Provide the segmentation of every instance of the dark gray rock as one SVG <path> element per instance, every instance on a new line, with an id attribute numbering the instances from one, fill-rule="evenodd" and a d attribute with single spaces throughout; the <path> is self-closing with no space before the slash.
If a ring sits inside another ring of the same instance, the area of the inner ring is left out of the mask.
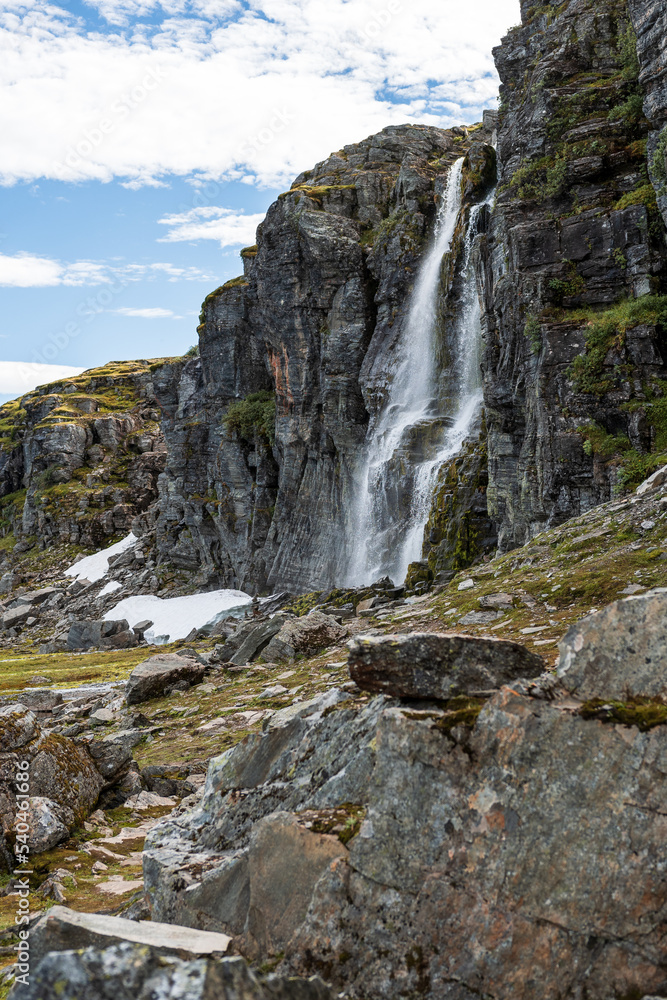
<path id="1" fill-rule="evenodd" d="M 319 978 L 303 981 L 273 976 L 265 979 L 256 976 L 241 958 L 216 960 L 205 958 L 187 961 L 164 955 L 157 949 L 127 942 L 101 950 L 88 948 L 81 952 L 71 951 L 52 952 L 44 957 L 35 971 L 31 973 L 28 985 L 16 984 L 10 993 L 11 1000 L 154 1000 L 158 997 L 162 1000 L 333 1000 L 333 994 Z"/>
<path id="2" fill-rule="evenodd" d="M 129 623 L 125 620 L 117 621 L 84 621 L 72 623 L 67 638 L 67 648 L 71 650 L 78 650 L 92 648 L 125 648 L 136 644 L 137 638 L 129 628 Z"/>
<path id="3" fill-rule="evenodd" d="M 624 701 L 630 698 L 657 698 L 667 702 L 667 670 L 663 669 L 667 656 L 667 588 L 620 600 L 573 625 L 559 645 L 560 653 L 558 675 L 563 687 L 583 700 L 599 698 Z"/>
<path id="4" fill-rule="evenodd" d="M 271 640 L 281 629 L 289 617 L 280 613 L 262 623 L 249 627 L 251 623 L 243 626 L 237 631 L 241 641 L 237 648 L 227 657 L 227 652 L 232 650 L 236 642 L 237 633 L 233 634 L 220 652 L 221 657 L 236 665 L 242 665 L 250 662 L 262 653 L 269 644 Z"/>
<path id="5" fill-rule="evenodd" d="M 134 668 L 126 685 L 125 696 L 128 705 L 136 704 L 164 694 L 166 690 L 181 682 L 192 684 L 198 683 L 203 679 L 206 669 L 205 665 L 194 659 L 173 653 L 157 654 Z"/>
<path id="6" fill-rule="evenodd" d="M 474 695 L 496 689 L 521 677 L 532 678 L 539 676 L 545 669 L 544 661 L 521 645 L 505 640 L 430 633 L 416 633 L 404 636 L 360 637 L 350 641 L 348 662 L 351 677 L 362 690 L 409 698 L 446 699 L 461 695 Z"/>
<path id="7" fill-rule="evenodd" d="M 269 663 L 293 658 L 299 654 L 311 654 L 341 642 L 348 634 L 346 627 L 336 621 L 331 615 L 312 610 L 308 615 L 287 620 L 266 646 L 262 654 Z"/>

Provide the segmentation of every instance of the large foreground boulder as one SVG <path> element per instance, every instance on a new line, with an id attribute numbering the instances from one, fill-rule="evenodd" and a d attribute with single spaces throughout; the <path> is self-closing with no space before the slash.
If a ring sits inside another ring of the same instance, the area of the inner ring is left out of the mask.
<path id="1" fill-rule="evenodd" d="M 661 588 L 650 592 L 618 601 L 573 625 L 560 644 L 558 675 L 565 688 L 583 700 L 603 698 L 623 701 L 633 698 L 657 698 L 667 702 L 667 589 Z"/>
<path id="2" fill-rule="evenodd" d="M 132 672 L 126 684 L 125 695 L 128 705 L 136 704 L 162 695 L 176 684 L 183 681 L 191 685 L 202 681 L 207 667 L 194 658 L 173 653 L 164 653 L 153 656 L 139 664 Z"/>
<path id="3" fill-rule="evenodd" d="M 100 951 L 93 948 L 77 951 L 52 952 L 46 955 L 24 983 L 17 981 L 10 994 L 11 1000 L 278 1000 L 333 1000 L 333 994 L 320 979 L 304 981 L 275 976 L 264 978 L 253 973 L 242 959 L 198 959 L 187 961 L 162 954 L 159 949 L 123 942 Z"/>
<path id="4" fill-rule="evenodd" d="M 363 690 L 395 696 L 422 699 L 447 699 L 460 695 L 473 696 L 496 689 L 518 678 L 534 678 L 545 670 L 544 660 L 521 645 L 510 641 L 459 635 L 444 635 L 433 633 L 415 633 L 409 635 L 363 636 L 350 641 L 348 661 L 351 677 Z"/>
<path id="5" fill-rule="evenodd" d="M 662 994 L 666 992 L 664 858 L 667 806 L 667 726 L 659 725 L 647 732 L 580 716 L 570 699 L 549 702 L 522 692 L 530 687 L 511 685 L 472 707 L 403 705 L 382 696 L 360 707 L 346 703 L 295 718 L 250 738 L 210 763 L 204 798 L 195 810 L 164 821 L 147 836 L 143 870 L 153 918 L 232 934 L 241 952 L 261 961 L 283 951 L 281 970 L 307 975 L 319 970 L 339 992 L 369 1000 L 392 1000 L 415 996 L 440 1000 L 559 1000 L 584 996 L 590 1000 Z M 326 858 L 319 853 L 318 837 L 337 837 L 339 842 Z M 288 916 L 291 884 L 298 886 L 299 902 Z M 309 869 L 304 858 L 319 859 Z"/>

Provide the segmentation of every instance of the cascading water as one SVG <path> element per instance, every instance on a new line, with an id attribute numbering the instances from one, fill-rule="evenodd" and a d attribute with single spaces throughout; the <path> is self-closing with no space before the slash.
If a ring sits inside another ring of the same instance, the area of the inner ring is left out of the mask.
<path id="1" fill-rule="evenodd" d="M 438 216 L 434 241 L 420 268 L 400 349 L 401 353 L 386 404 L 368 434 L 364 463 L 353 514 L 353 542 L 355 549 L 348 580 L 357 586 L 387 575 L 402 583 L 410 563 L 420 558 L 424 526 L 427 521 L 437 474 L 443 463 L 455 455 L 478 418 L 481 401 L 479 354 L 481 336 L 479 300 L 470 258 L 481 205 L 472 208 L 465 243 L 463 267 L 464 289 L 453 339 L 454 345 L 444 391 L 435 369 L 438 288 L 443 257 L 450 250 L 461 206 L 462 157 L 452 165 Z"/>

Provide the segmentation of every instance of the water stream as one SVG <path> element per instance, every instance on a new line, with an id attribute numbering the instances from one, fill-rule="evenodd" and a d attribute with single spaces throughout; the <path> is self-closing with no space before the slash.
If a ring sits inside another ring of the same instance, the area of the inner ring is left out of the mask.
<path id="1" fill-rule="evenodd" d="M 449 332 L 450 361 L 445 371 L 436 371 L 437 304 L 443 256 L 450 250 L 461 206 L 462 157 L 451 167 L 437 220 L 433 244 L 422 262 L 412 296 L 408 317 L 399 347 L 399 357 L 385 406 L 369 429 L 363 463 L 352 514 L 354 549 L 348 581 L 355 585 L 366 584 L 388 574 L 397 584 L 403 581 L 410 563 L 421 558 L 423 532 L 429 513 L 437 475 L 444 462 L 455 456 L 479 417 L 481 403 L 480 354 L 481 333 L 480 309 L 471 254 L 482 204 L 472 208 L 466 233 L 463 264 L 463 292 L 454 328 Z"/>

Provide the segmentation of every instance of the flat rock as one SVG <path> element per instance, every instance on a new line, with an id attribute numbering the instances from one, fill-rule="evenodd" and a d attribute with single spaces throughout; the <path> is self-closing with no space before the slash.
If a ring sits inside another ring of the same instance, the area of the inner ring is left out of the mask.
<path id="1" fill-rule="evenodd" d="M 2 627 L 5 629 L 13 628 L 24 624 L 33 614 L 33 610 L 31 606 L 27 605 L 20 605 L 5 612 L 2 617 Z"/>
<path id="2" fill-rule="evenodd" d="M 350 675 L 361 689 L 399 697 L 447 699 L 459 695 L 470 695 L 498 688 L 520 677 L 537 677 L 546 667 L 541 658 L 520 645 L 506 640 L 431 633 L 415 633 L 410 635 L 368 636 L 355 638 L 348 645 Z"/>
<path id="3" fill-rule="evenodd" d="M 497 609 L 504 610 L 512 608 L 514 599 L 511 594 L 503 593 L 497 593 L 490 595 L 486 595 L 479 598 L 479 604 L 482 609 Z"/>
<path id="4" fill-rule="evenodd" d="M 46 587 L 19 596 L 16 600 L 17 605 L 27 605 L 33 607 L 38 606 L 53 598 L 62 594 L 63 590 L 53 587 Z"/>
<path id="5" fill-rule="evenodd" d="M 630 697 L 660 698 L 667 701 L 667 671 L 664 666 L 667 655 L 667 589 L 661 588 L 621 600 L 573 625 L 559 644 L 560 654 L 558 676 L 567 690 L 584 700 L 600 698 L 626 701 Z"/>
<path id="6" fill-rule="evenodd" d="M 173 685 L 184 680 L 191 684 L 201 682 L 205 672 L 205 665 L 194 659 L 173 653 L 166 653 L 153 656 L 139 664 L 132 672 L 125 688 L 126 701 L 128 705 L 136 704 L 160 696 Z"/>

